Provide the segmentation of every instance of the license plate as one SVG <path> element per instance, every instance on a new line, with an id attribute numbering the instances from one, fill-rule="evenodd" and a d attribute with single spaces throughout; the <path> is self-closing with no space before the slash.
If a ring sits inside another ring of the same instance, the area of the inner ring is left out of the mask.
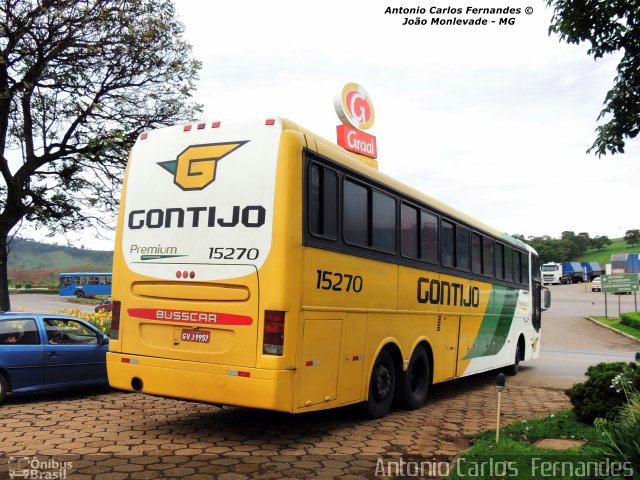
<path id="1" fill-rule="evenodd" d="M 210 331 L 206 330 L 186 329 L 181 330 L 181 340 L 186 342 L 203 343 L 209 343 L 210 339 Z"/>

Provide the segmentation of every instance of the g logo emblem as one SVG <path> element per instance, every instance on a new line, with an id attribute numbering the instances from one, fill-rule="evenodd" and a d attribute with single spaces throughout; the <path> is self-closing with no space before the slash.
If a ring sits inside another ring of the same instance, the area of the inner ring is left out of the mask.
<path id="1" fill-rule="evenodd" d="M 201 190 L 215 181 L 217 162 L 237 149 L 249 141 L 234 142 L 199 145 L 195 146 L 190 146 L 180 153 L 175 160 L 157 163 L 163 168 L 174 175 L 174 183 L 183 190 Z"/>
<path id="2" fill-rule="evenodd" d="M 354 83 L 349 83 L 344 86 L 340 96 L 334 97 L 334 109 L 344 125 L 351 126 L 361 130 L 367 130 L 373 125 L 375 118 L 375 112 L 372 101 L 367 93 L 362 86 Z"/>

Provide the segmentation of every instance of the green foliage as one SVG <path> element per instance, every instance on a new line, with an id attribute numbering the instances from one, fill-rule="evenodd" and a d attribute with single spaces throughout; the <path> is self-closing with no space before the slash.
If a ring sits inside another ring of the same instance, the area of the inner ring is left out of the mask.
<path id="1" fill-rule="evenodd" d="M 640 313 L 634 312 L 629 312 L 621 314 L 620 319 L 620 323 L 634 328 L 640 331 Z"/>
<path id="2" fill-rule="evenodd" d="M 627 334 L 633 337 L 640 339 L 640 330 L 636 329 L 635 327 L 631 327 L 620 323 L 619 319 L 615 318 L 600 316 L 591 316 L 592 319 L 598 322 L 611 327 Z"/>
<path id="3" fill-rule="evenodd" d="M 591 238 L 590 247 L 595 249 L 599 251 L 603 251 L 605 247 L 611 245 L 612 241 L 606 236 L 597 236 L 592 239 Z"/>
<path id="4" fill-rule="evenodd" d="M 552 262 L 561 262 L 572 261 L 577 257 L 586 253 L 590 245 L 591 241 L 588 233 L 581 233 L 576 236 L 574 232 L 568 231 L 564 231 L 561 239 L 555 239 L 548 236 L 536 237 L 531 237 L 525 241 L 534 248 L 538 252 L 541 263 Z"/>
<path id="5" fill-rule="evenodd" d="M 87 271 L 110 271 L 113 263 L 113 251 L 98 251 L 48 244 L 26 239 L 19 238 L 14 241 L 9 254 L 9 269 L 60 269 L 76 271 L 82 270 Z M 58 279 L 56 274 L 53 280 L 57 285 Z"/>
<path id="6" fill-rule="evenodd" d="M 604 268 L 604 264 L 610 263 L 612 254 L 621 253 L 629 253 L 629 247 L 624 242 L 623 238 L 610 239 L 611 244 L 605 246 L 600 250 L 594 248 L 589 250 L 584 254 L 574 259 L 573 261 L 586 262 L 598 262 Z"/>
<path id="7" fill-rule="evenodd" d="M 191 119 L 202 108 L 190 101 L 190 93 L 194 90 L 200 63 L 192 57 L 191 48 L 183 39 L 184 26 L 178 21 L 171 0 L 79 0 L 35 1 L 20 0 L 0 3 L 0 225 L 0 309 L 9 309 L 5 252 L 9 234 L 23 219 L 50 232 L 76 230 L 96 225 L 109 226 L 116 208 L 128 153 L 141 132 Z"/>
<path id="8" fill-rule="evenodd" d="M 548 33 L 557 33 L 562 41 L 576 44 L 587 42 L 590 46 L 588 53 L 597 59 L 609 54 L 620 53 L 621 57 L 617 67 L 617 73 L 613 86 L 606 95 L 603 108 L 597 120 L 607 118 L 607 122 L 596 128 L 597 138 L 587 152 L 593 151 L 599 156 L 608 153 L 624 153 L 625 138 L 635 138 L 640 131 L 640 41 L 640 24 L 637 20 L 638 12 L 637 2 L 631 1 L 596 0 L 547 0 L 547 5 L 553 7 L 553 15 Z"/>
<path id="9" fill-rule="evenodd" d="M 612 363 L 602 363 L 588 368 L 586 374 L 588 378 L 584 383 L 577 383 L 564 392 L 569 396 L 578 420 L 587 423 L 592 424 L 596 418 L 603 418 L 609 420 L 615 420 L 627 398 L 624 388 L 620 387 L 616 381 L 622 378 L 626 379 L 633 388 L 640 389 L 640 370 L 635 363 L 627 364 L 623 362 L 616 362 Z"/>
<path id="10" fill-rule="evenodd" d="M 537 441 L 544 438 L 572 439 L 587 440 L 587 445 L 598 443 L 602 434 L 591 426 L 578 422 L 573 412 L 564 411 L 538 419 L 517 421 L 501 428 L 499 445 L 495 443 L 495 431 L 483 431 L 472 438 L 472 447 L 459 456 L 448 479 L 466 480 L 471 478 L 479 480 L 493 480 L 500 478 L 536 479 L 541 477 L 532 471 L 532 458 L 537 458 L 543 461 L 570 464 L 578 466 L 593 459 L 593 450 L 587 446 L 580 447 L 563 452 L 542 449 L 532 446 Z M 500 475 L 489 465 L 510 462 L 512 474 L 517 470 L 517 475 Z M 555 480 L 574 478 L 568 473 L 565 477 L 553 476 Z M 474 471 L 470 470 L 474 465 L 485 466 Z M 567 472 L 572 471 L 567 467 Z"/>
<path id="11" fill-rule="evenodd" d="M 595 423 L 597 429 L 603 432 L 602 439 L 599 446 L 601 454 L 604 458 L 613 461 L 623 463 L 628 462 L 636 468 L 640 465 L 640 393 L 634 392 L 629 397 L 629 401 L 621 408 L 618 420 L 614 422 L 608 422 L 602 419 L 598 419 Z M 640 472 L 637 472 L 633 478 L 640 478 Z"/>
<path id="12" fill-rule="evenodd" d="M 640 244 L 640 229 L 632 229 L 626 231 L 624 238 L 625 243 L 626 243 L 631 246 L 637 245 Z"/>

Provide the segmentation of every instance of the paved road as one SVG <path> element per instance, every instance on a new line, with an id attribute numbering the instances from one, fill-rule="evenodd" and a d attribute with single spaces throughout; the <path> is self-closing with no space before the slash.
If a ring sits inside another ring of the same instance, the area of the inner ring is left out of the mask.
<path id="1" fill-rule="evenodd" d="M 94 312 L 94 306 L 80 303 L 69 302 L 69 299 L 55 295 L 35 294 L 18 294 L 10 296 L 12 311 L 24 311 L 48 313 L 57 312 L 61 310 L 78 309 L 87 312 Z"/>
<path id="2" fill-rule="evenodd" d="M 544 385 L 549 387 L 566 388 L 584 379 L 584 373 L 589 365 L 610 361 L 634 361 L 636 352 L 640 350 L 640 343 L 618 334 L 593 323 L 584 317 L 588 315 L 605 315 L 605 294 L 598 292 L 591 292 L 587 285 L 563 285 L 550 287 L 552 294 L 552 307 L 543 314 L 541 358 L 535 361 L 523 363 L 520 374 L 513 379 L 513 383 L 531 385 Z M 618 299 L 620 299 L 622 311 L 633 311 L 635 307 L 633 295 L 607 295 L 609 315 L 618 316 Z"/>

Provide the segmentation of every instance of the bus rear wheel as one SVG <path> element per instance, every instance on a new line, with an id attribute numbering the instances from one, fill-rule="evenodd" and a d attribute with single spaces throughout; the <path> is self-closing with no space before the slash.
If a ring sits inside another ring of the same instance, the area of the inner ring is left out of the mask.
<path id="1" fill-rule="evenodd" d="M 420 408 L 424 403 L 428 392 L 430 380 L 430 365 L 428 355 L 423 347 L 417 346 L 412 355 L 406 372 L 400 381 L 397 394 L 399 395 L 398 404 L 405 409 L 414 410 Z"/>
<path id="2" fill-rule="evenodd" d="M 396 386 L 396 371 L 393 359 L 388 350 L 382 350 L 376 359 L 373 367 L 369 384 L 369 389 L 368 398 L 364 405 L 364 412 L 368 418 L 374 419 L 383 417 L 387 414 L 392 403 Z"/>
<path id="3" fill-rule="evenodd" d="M 518 374 L 521 357 L 521 352 L 522 352 L 521 348 L 522 342 L 519 338 L 516 348 L 515 357 L 514 363 L 507 367 L 506 371 L 507 375 L 514 376 Z"/>

